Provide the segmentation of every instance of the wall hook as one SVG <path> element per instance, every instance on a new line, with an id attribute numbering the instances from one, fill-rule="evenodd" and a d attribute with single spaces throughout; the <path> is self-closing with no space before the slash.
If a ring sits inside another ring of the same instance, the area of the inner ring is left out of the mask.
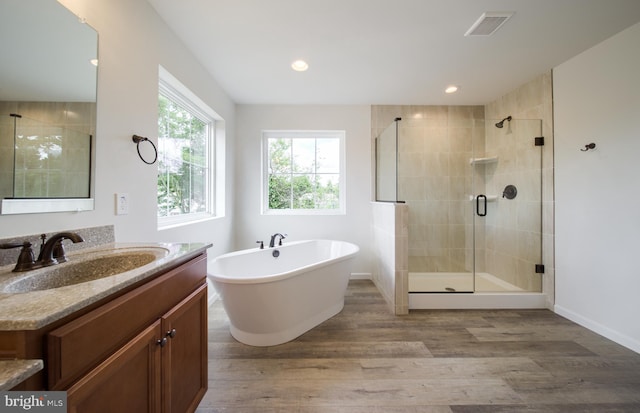
<path id="1" fill-rule="evenodd" d="M 594 143 L 590 143 L 586 145 L 585 144 L 585 148 L 580 150 L 584 152 L 585 151 L 592 150 L 596 148 L 596 144 Z"/>
<path id="2" fill-rule="evenodd" d="M 153 164 L 156 162 L 158 155 L 157 149 L 153 142 L 146 137 L 144 137 L 137 135 L 133 135 L 132 138 L 133 142 L 136 143 L 137 147 L 137 151 L 140 158 L 144 163 L 149 164 Z M 153 161 L 150 162 L 144 159 L 140 152 L 140 143 L 145 141 L 149 142 L 152 146 L 154 151 L 154 157 Z"/>

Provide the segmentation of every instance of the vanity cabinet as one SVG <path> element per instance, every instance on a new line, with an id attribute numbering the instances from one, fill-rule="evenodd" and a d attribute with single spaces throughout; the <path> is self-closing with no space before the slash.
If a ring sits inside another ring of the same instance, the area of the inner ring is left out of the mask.
<path id="1" fill-rule="evenodd" d="M 44 371 L 19 385 L 13 390 L 54 390 L 67 392 L 69 412 L 87 413 L 114 412 L 129 413 L 155 412 L 162 413 L 186 413 L 195 411 L 207 388 L 207 313 L 206 252 L 163 272 L 149 277 L 124 291 L 111 295 L 40 330 L 4 332 L 0 335 L 0 356 L 19 358 L 39 358 L 44 360 Z"/>
<path id="2" fill-rule="evenodd" d="M 202 330 L 201 323 L 206 320 L 207 298 L 206 287 L 202 286 L 161 318 L 150 325 L 116 352 L 70 387 L 67 391 L 69 413 L 94 412 L 128 412 L 135 413 L 152 412 L 177 413 L 194 412 L 207 387 L 206 360 L 206 330 Z"/>
<path id="3" fill-rule="evenodd" d="M 50 332 L 47 338 L 48 372 L 49 390 L 67 390 L 68 412 L 147 412 L 180 413 L 193 412 L 207 389 L 207 315 L 206 258 L 200 257 L 180 266 L 86 314 Z"/>

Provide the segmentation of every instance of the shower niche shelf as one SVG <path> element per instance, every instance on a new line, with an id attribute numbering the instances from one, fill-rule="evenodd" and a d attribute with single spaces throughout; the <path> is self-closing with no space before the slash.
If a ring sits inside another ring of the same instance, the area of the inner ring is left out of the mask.
<path id="1" fill-rule="evenodd" d="M 486 195 L 486 198 L 487 202 L 495 202 L 498 200 L 498 196 L 496 195 Z M 469 201 L 475 201 L 477 197 L 474 195 L 469 195 Z"/>
<path id="2" fill-rule="evenodd" d="M 494 156 L 492 157 L 484 157 L 470 158 L 470 164 L 473 165 L 478 165 L 494 163 L 498 162 L 498 156 Z"/>

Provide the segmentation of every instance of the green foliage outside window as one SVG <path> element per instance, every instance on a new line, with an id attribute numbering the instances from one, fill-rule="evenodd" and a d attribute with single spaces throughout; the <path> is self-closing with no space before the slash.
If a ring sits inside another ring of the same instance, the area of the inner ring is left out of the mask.
<path id="1" fill-rule="evenodd" d="M 336 209 L 340 208 L 339 138 L 268 138 L 268 209 Z"/>
<path id="2" fill-rule="evenodd" d="M 163 217 L 203 212 L 208 212 L 208 194 L 207 185 L 208 163 L 207 154 L 209 125 L 194 115 L 176 102 L 161 93 L 159 97 L 159 118 L 158 122 L 159 134 L 159 170 L 157 188 L 158 216 Z"/>

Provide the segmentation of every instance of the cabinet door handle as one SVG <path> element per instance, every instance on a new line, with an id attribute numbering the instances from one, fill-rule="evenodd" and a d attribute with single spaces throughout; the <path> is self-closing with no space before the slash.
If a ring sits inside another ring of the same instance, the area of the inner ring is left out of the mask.
<path id="1" fill-rule="evenodd" d="M 176 333 L 176 329 L 172 329 L 169 331 L 167 331 L 166 336 L 172 338 L 174 338 L 175 337 L 177 332 Z"/>
<path id="2" fill-rule="evenodd" d="M 159 347 L 164 347 L 167 343 L 167 339 L 168 338 L 164 337 L 161 339 L 157 340 L 157 344 L 161 346 Z"/>

